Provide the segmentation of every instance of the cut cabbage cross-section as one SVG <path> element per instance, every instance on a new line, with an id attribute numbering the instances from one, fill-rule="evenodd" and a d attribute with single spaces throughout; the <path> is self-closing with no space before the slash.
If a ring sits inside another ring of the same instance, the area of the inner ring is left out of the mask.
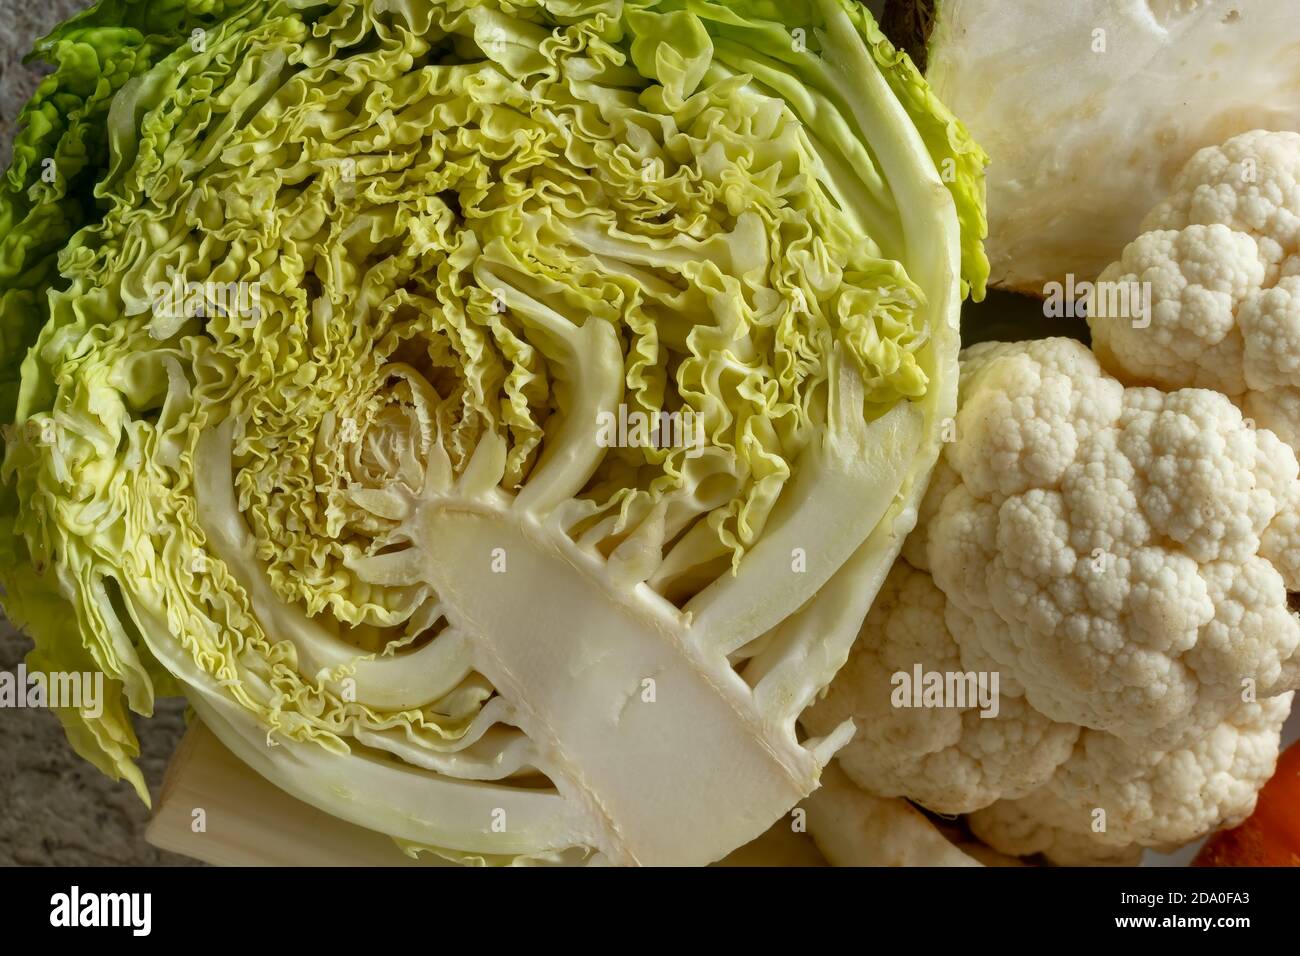
<path id="1" fill-rule="evenodd" d="M 465 862 L 709 863 L 755 837 L 817 786 L 821 768 L 853 728 L 801 741 L 795 719 L 835 674 L 907 530 L 955 403 L 958 307 L 964 291 L 982 292 L 982 154 L 860 8 L 838 0 L 787 4 L 694 2 L 291 2 L 174 6 L 126 1 L 101 6 L 44 42 L 46 55 L 66 64 L 87 43 L 113 65 L 124 42 L 138 59 L 108 106 L 86 103 L 104 129 L 94 212 L 14 254 L 57 253 L 56 272 L 23 271 L 45 299 L 6 291 L 0 318 L 28 331 L 1 513 L 20 543 L 3 564 L 6 609 L 34 635 L 37 665 L 103 669 L 122 696 L 101 715 L 64 713 L 73 744 L 105 771 L 140 782 L 126 706 L 148 714 L 156 694 L 181 692 L 233 753 L 297 798 L 422 851 Z M 37 233 L 40 186 L 0 209 Z M 151 40 L 113 27 L 156 14 Z M 40 139 L 31 126 L 15 155 L 19 170 Z"/>

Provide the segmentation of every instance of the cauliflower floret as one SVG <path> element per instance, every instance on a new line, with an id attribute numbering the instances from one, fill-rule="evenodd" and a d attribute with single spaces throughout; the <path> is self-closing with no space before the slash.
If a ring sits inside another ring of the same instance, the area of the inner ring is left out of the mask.
<path id="1" fill-rule="evenodd" d="M 963 351 L 959 394 L 960 412 L 956 421 L 958 441 L 945 446 L 945 457 L 959 474 L 963 484 L 980 500 L 993 494 L 1014 495 L 1029 488 L 1057 483 L 1088 438 L 1114 421 L 1120 412 L 1124 391 L 1121 383 L 1095 373 L 1096 362 L 1085 348 L 1059 348 L 1049 343 L 1036 342 L 1017 347 L 987 342 Z"/>
<path id="2" fill-rule="evenodd" d="M 1286 584 L 1294 569 L 1297 468 L 1295 454 L 1268 431 L 1251 429 L 1227 398 L 1205 390 L 1126 389 L 1104 373 L 1082 344 L 1059 339 L 1028 343 L 980 345 L 968 350 L 963 367 L 957 443 L 946 447 L 944 457 L 957 476 L 926 529 L 929 567 L 955 613 L 946 616 L 965 661 L 993 661 L 1008 686 L 1023 687 L 1028 703 L 1052 720 L 1108 731 L 1129 742 L 1168 747 L 1221 722 L 1238 703 L 1247 682 L 1262 698 L 1300 687 L 1300 620 L 1288 609 Z"/>
<path id="3" fill-rule="evenodd" d="M 1291 708 L 1293 692 L 1260 701 L 1240 704 L 1220 723 L 1185 746 L 1166 750 L 1152 749 L 1099 731 L 1084 730 L 1072 754 L 1042 789 L 1019 800 L 1003 800 L 969 817 L 972 832 L 997 850 L 1016 855 L 1043 853 L 1058 864 L 1077 865 L 1105 862 L 1130 862 L 1135 847 L 1172 849 L 1218 827 L 1235 826 L 1253 811 L 1258 791 L 1272 774 L 1279 751 L 1280 730 Z"/>
<path id="4" fill-rule="evenodd" d="M 1286 276 L 1274 287 L 1257 291 L 1241 307 L 1237 320 L 1244 344 L 1243 367 L 1246 388 L 1256 391 L 1266 391 L 1272 388 L 1292 386 L 1300 380 L 1300 276 Z"/>
<path id="5" fill-rule="evenodd" d="M 1107 283 L 1150 283 L 1151 309 L 1146 317 L 1089 316 L 1095 352 L 1105 368 L 1128 384 L 1153 385 L 1166 389 L 1205 386 L 1231 397 L 1260 427 L 1271 429 L 1294 449 L 1300 449 L 1300 133 L 1256 131 L 1236 136 L 1222 146 L 1203 149 L 1191 159 L 1175 181 L 1172 195 L 1149 212 L 1140 234 L 1098 280 Z"/>
<path id="6" fill-rule="evenodd" d="M 964 660 L 944 621 L 947 601 L 928 575 L 900 559 L 893 568 L 861 630 L 841 678 L 833 682 L 827 696 L 802 717 L 806 728 L 815 735 L 829 734 L 846 719 L 853 718 L 859 730 L 838 755 L 840 765 L 856 784 L 880 796 L 906 796 L 940 814 L 969 812 L 1003 798 L 1022 796 L 1042 786 L 1070 754 L 1080 728 L 1053 722 L 1030 707 L 1024 699 L 997 686 L 997 710 L 985 716 L 979 707 L 895 707 L 896 674 L 911 679 L 918 664 L 924 673 L 952 674 L 981 671 Z"/>
<path id="7" fill-rule="evenodd" d="M 1271 430 L 1292 448 L 1300 452 L 1300 387 L 1288 387 L 1259 392 L 1248 392 L 1243 396 L 1237 398 L 1246 415 L 1259 427 Z"/>
<path id="8" fill-rule="evenodd" d="M 1045 814 L 1030 816 L 1020 811 L 1026 800 L 996 804 L 966 819 L 972 831 L 984 845 L 993 846 L 991 840 L 1002 846 L 1017 847 L 1019 856 L 1042 854 L 1057 865 L 1076 866 L 1135 866 L 1140 864 L 1144 848 L 1139 845 L 1116 846 L 1098 841 L 1091 830 L 1067 829 L 1059 826 Z"/>
<path id="9" fill-rule="evenodd" d="M 1107 367 L 1120 369 L 1125 378 L 1166 388 L 1203 387 L 1234 395 L 1244 391 L 1242 337 L 1237 328 L 1237 312 L 1253 291 L 1261 288 L 1267 265 L 1253 237 L 1219 225 L 1191 225 L 1181 231 L 1160 230 L 1144 233 L 1126 247 L 1120 260 L 1103 270 L 1098 283 L 1132 287 L 1139 283 L 1150 283 L 1150 317 L 1095 315 L 1088 317 L 1097 353 Z"/>
<path id="10" fill-rule="evenodd" d="M 801 718 L 810 734 L 824 735 L 851 717 L 859 731 L 837 758 L 852 781 L 876 796 L 905 797 L 941 813 L 971 813 L 975 832 L 1003 853 L 1045 853 L 1063 863 L 1133 863 L 1143 847 L 1179 844 L 1247 815 L 1276 758 L 1279 730 L 1300 680 L 1300 618 L 1287 599 L 1300 577 L 1300 467 L 1292 450 L 1269 431 L 1252 428 L 1224 395 L 1200 389 L 1127 388 L 1104 372 L 1090 352 L 1074 340 L 978 345 L 963 353 L 956 441 L 946 445 L 915 530 L 864 623 L 847 663 L 822 699 Z M 896 676 L 913 674 L 997 673 L 998 706 L 898 706 Z"/>
<path id="11" fill-rule="evenodd" d="M 1274 282 L 1282 261 L 1300 250 L 1300 132 L 1255 130 L 1237 135 L 1221 145 L 1203 148 L 1190 159 L 1174 181 L 1168 197 L 1153 208 L 1144 221 L 1141 230 L 1180 229 L 1193 224 L 1223 224 L 1235 231 L 1256 237 L 1271 267 L 1269 281 Z"/>
<path id="12" fill-rule="evenodd" d="M 1300 592 L 1300 487 L 1298 487 L 1290 502 L 1270 525 L 1266 531 L 1261 542 L 1261 555 L 1271 562 L 1282 576 L 1288 592 Z M 1296 602 L 1293 595 L 1290 602 L 1294 611 Z"/>

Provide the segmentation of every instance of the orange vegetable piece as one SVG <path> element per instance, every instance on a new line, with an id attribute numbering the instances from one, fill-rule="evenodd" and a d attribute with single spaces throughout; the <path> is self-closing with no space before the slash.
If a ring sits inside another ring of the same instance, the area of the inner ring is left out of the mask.
<path id="1" fill-rule="evenodd" d="M 1194 861 L 1192 866 L 1238 867 L 1251 866 L 1300 867 L 1300 740 L 1290 746 L 1281 756 L 1274 775 L 1262 789 L 1254 813 L 1238 827 L 1211 836 Z"/>

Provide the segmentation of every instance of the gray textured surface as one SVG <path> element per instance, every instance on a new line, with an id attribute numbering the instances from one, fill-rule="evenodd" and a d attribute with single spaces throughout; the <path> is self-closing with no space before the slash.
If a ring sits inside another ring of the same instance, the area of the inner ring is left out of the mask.
<path id="1" fill-rule="evenodd" d="M 150 847 L 142 837 L 149 813 L 128 784 L 112 782 L 70 750 L 58 719 L 48 709 L 0 709 L 0 865 L 153 865 L 188 861 Z M 182 701 L 163 701 L 152 719 L 135 722 L 142 744 L 141 765 L 155 797 L 167 762 L 184 729 Z M 31 644 L 6 623 L 0 623 L 0 670 L 13 672 Z"/>
<path id="2" fill-rule="evenodd" d="M 0 865 L 140 865 L 187 862 L 182 858 L 148 847 L 142 836 L 149 813 L 128 785 L 110 781 L 73 753 L 54 714 L 46 710 L 0 709 Z M 41 72 L 20 62 L 36 38 L 87 4 L 84 0 L 0 0 L 0 168 L 7 167 L 16 117 L 40 80 Z M 183 730 L 183 703 L 166 700 L 153 719 L 136 721 L 142 747 L 141 765 L 155 796 L 167 761 Z M 31 644 L 0 618 L 0 670 L 13 672 Z"/>
<path id="3" fill-rule="evenodd" d="M 56 24 L 89 4 L 81 0 L 0 0 L 0 167 L 8 167 L 17 114 L 39 82 L 43 71 L 21 62 L 35 40 L 46 33 Z"/>

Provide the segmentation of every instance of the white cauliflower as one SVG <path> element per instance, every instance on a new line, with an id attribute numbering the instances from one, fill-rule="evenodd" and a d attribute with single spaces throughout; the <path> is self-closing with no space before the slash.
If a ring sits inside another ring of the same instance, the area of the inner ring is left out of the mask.
<path id="1" fill-rule="evenodd" d="M 1290 692 L 1254 703 L 1241 703 L 1226 720 L 1177 749 L 1159 750 L 1125 742 L 1111 734 L 1084 729 L 1071 758 L 1062 765 L 1044 787 L 1022 799 L 1001 801 L 971 815 L 968 821 L 974 834 L 995 848 L 1018 854 L 1041 853 L 1064 865 L 1131 862 L 1136 847 L 1172 849 L 1216 828 L 1238 825 L 1254 808 L 1257 792 L 1271 776 L 1277 759 L 1281 727 L 1288 716 L 1294 695 Z"/>
<path id="2" fill-rule="evenodd" d="M 1300 588 L 1296 565 L 1296 455 L 1269 431 L 1247 428 L 1238 409 L 1218 393 L 1191 389 L 1170 393 L 1124 386 L 1104 373 L 1086 348 L 1067 339 L 975 346 L 964 355 L 957 442 L 946 447 L 943 463 L 959 476 L 929 524 L 928 558 L 935 582 L 971 624 L 948 618 L 955 635 L 1012 677 L 1034 707 L 1053 719 L 1105 730 L 1129 740 L 1167 746 L 1223 720 L 1250 688 L 1263 698 L 1300 686 L 1300 621 L 1287 607 L 1287 590 Z"/>
<path id="3" fill-rule="evenodd" d="M 1005 854 L 1043 853 L 1060 862 L 1130 862 L 1142 846 L 1175 846 L 1247 815 L 1274 765 L 1280 728 L 1300 679 L 1300 618 L 1288 607 L 1288 590 L 1300 588 L 1300 473 L 1294 452 L 1268 430 L 1252 429 L 1224 395 L 1196 388 L 1171 392 L 1121 385 L 1077 341 L 975 345 L 964 354 L 956 442 L 947 446 L 914 532 L 862 630 L 848 664 L 803 722 L 814 735 L 854 717 L 859 732 L 838 757 L 846 773 L 865 790 L 884 796 L 906 796 L 938 812 L 971 813 L 975 833 Z M 891 675 L 918 665 L 929 671 L 997 671 L 1001 694 L 997 717 L 982 717 L 975 708 L 895 708 L 890 701 Z"/>
<path id="4" fill-rule="evenodd" d="M 1148 213 L 1142 232 L 1098 278 L 1100 283 L 1150 283 L 1151 311 L 1147 317 L 1090 316 L 1094 350 L 1105 368 L 1129 384 L 1153 385 L 1166 389 L 1209 387 L 1231 397 L 1257 425 L 1271 429 L 1295 449 L 1300 449 L 1300 133 L 1256 130 L 1199 151 L 1176 178 L 1172 194 Z"/>
<path id="5" fill-rule="evenodd" d="M 839 754 L 840 767 L 859 785 L 879 796 L 906 796 L 938 813 L 963 813 L 1000 799 L 1024 796 L 1041 786 L 1070 754 L 1079 732 L 1078 726 L 1054 722 L 1000 685 L 997 717 L 983 717 L 978 706 L 898 709 L 891 702 L 893 674 L 911 674 L 916 663 L 925 671 L 944 673 L 981 670 L 974 663 L 962 661 L 962 649 L 953 639 L 944 620 L 948 603 L 929 575 L 899 559 L 879 593 L 846 666 L 822 700 L 804 717 L 804 724 L 814 735 L 823 736 L 851 717 L 857 726 L 854 738 Z"/>

